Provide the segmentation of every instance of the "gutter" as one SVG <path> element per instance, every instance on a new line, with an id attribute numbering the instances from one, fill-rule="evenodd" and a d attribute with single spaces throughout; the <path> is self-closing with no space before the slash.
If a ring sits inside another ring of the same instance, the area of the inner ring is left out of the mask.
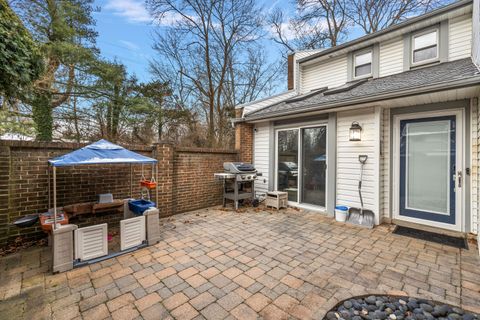
<path id="1" fill-rule="evenodd" d="M 317 105 L 312 104 L 286 111 L 280 111 L 269 113 L 268 116 L 260 116 L 248 118 L 236 119 L 234 121 L 235 123 L 240 122 L 249 122 L 259 120 L 268 120 L 276 117 L 292 115 L 303 111 L 310 112 L 324 111 L 347 106 L 352 106 L 365 103 L 371 103 L 380 101 L 412 96 L 420 94 L 431 93 L 441 91 L 473 86 L 480 84 L 480 76 L 475 76 L 469 78 L 460 80 L 455 82 L 443 82 L 439 84 L 423 87 L 400 91 L 391 91 L 387 93 L 376 95 L 347 100 L 343 100 L 329 104 Z"/>
<path id="2" fill-rule="evenodd" d="M 409 19 L 403 22 L 399 23 L 387 28 L 376 32 L 339 45 L 334 47 L 329 48 L 301 59 L 297 60 L 298 63 L 303 63 L 335 52 L 363 42 L 383 35 L 400 29 L 427 19 L 443 14 L 452 10 L 461 8 L 472 4 L 474 0 L 462 0 L 443 7 L 437 9 L 419 16 Z"/>

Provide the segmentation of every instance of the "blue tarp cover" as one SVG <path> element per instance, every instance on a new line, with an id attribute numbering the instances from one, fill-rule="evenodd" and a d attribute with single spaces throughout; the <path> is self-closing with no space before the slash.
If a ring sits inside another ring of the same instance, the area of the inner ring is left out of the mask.
<path id="1" fill-rule="evenodd" d="M 51 165 L 56 167 L 93 164 L 106 164 L 125 163 L 148 164 L 156 163 L 157 159 L 150 158 L 131 151 L 113 143 L 103 139 L 80 149 L 64 155 L 48 160 Z"/>

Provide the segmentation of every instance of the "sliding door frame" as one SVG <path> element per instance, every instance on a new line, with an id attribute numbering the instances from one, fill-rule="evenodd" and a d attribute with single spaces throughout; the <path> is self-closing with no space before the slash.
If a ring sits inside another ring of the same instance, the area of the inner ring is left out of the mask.
<path id="1" fill-rule="evenodd" d="M 297 189 L 297 201 L 287 201 L 290 206 L 300 207 L 308 209 L 326 211 L 328 207 L 328 196 L 330 191 L 328 187 L 329 177 L 328 170 L 331 170 L 328 166 L 329 152 L 329 132 L 328 119 L 323 121 L 318 121 L 314 123 L 307 123 L 294 125 L 276 126 L 274 132 L 274 150 L 275 155 L 274 160 L 274 189 L 278 191 L 278 162 L 279 156 L 278 151 L 278 135 L 279 131 L 298 130 L 298 166 Z M 303 194 L 303 156 L 302 129 L 315 128 L 318 127 L 325 127 L 326 131 L 326 157 L 325 164 L 326 162 L 325 179 L 325 206 L 319 206 L 301 202 Z"/>

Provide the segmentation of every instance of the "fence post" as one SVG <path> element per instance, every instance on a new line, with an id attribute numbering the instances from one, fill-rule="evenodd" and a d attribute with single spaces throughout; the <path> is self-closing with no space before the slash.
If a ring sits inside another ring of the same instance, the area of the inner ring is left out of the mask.
<path id="1" fill-rule="evenodd" d="M 169 142 L 161 142 L 155 145 L 156 157 L 158 161 L 158 179 L 159 197 L 157 205 L 160 211 L 160 217 L 170 216 L 175 213 L 175 209 L 173 206 L 173 185 L 174 163 L 174 156 L 175 150 L 173 144 Z"/>

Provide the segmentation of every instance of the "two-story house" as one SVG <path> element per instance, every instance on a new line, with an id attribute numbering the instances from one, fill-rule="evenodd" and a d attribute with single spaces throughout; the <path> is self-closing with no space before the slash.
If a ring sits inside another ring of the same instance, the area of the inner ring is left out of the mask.
<path id="1" fill-rule="evenodd" d="M 479 214 L 480 115 L 479 110 L 480 82 L 480 0 L 463 0 L 411 19 L 377 32 L 325 50 L 297 52 L 289 57 L 288 92 L 237 107 L 236 132 L 236 147 L 240 152 L 242 161 L 253 162 L 258 171 L 264 174 L 256 182 L 257 194 L 276 189 L 288 192 L 289 204 L 334 215 L 335 205 L 359 207 L 358 183 L 361 165 L 358 159 L 359 154 L 369 156 L 364 168 L 362 192 L 365 207 L 375 212 L 375 223 L 387 222 L 404 223 L 420 228 L 431 227 L 461 232 L 478 232 Z"/>

